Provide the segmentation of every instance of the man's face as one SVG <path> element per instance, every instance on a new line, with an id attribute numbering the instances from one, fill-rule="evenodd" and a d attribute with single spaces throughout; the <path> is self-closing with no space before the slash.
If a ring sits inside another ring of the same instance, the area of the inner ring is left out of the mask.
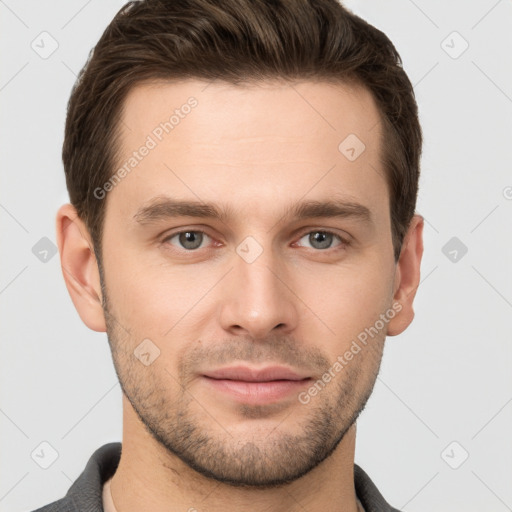
<path id="1" fill-rule="evenodd" d="M 377 377 L 387 326 L 383 319 L 393 307 L 394 267 L 388 192 L 381 162 L 381 123 L 371 94 L 362 88 L 307 82 L 290 85 L 271 83 L 248 87 L 187 81 L 177 84 L 140 86 L 132 90 L 124 104 L 121 167 L 137 152 L 126 176 L 108 192 L 103 240 L 103 261 L 106 323 L 115 366 L 125 394 L 139 419 L 160 444 L 202 474 L 235 485 L 267 486 L 281 484 L 304 475 L 331 454 L 366 403 Z M 234 392 L 226 379 L 217 381 L 204 375 L 222 368 L 241 366 L 257 369 L 278 365 L 293 370 L 303 381 L 274 383 L 275 395 L 268 391 L 270 385 L 236 385 Z M 207 215 L 161 215 L 166 209 L 141 210 L 165 199 L 214 206 L 225 214 L 222 218 Z M 304 202 L 335 203 L 345 214 L 297 216 L 296 206 Z M 197 101 L 192 108 L 183 107 L 191 96 Z M 161 127 L 178 110 L 171 127 Z M 352 359 L 343 355 L 352 350 Z"/>

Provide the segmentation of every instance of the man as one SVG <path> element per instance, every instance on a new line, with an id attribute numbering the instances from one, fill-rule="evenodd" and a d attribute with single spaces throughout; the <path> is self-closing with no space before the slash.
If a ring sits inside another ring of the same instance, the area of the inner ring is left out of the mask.
<path id="1" fill-rule="evenodd" d="M 126 4 L 107 28 L 76 83 L 68 107 L 63 158 L 71 204 L 64 204 L 57 213 L 57 237 L 65 283 L 81 319 L 92 331 L 106 331 L 123 394 L 123 439 L 99 448 L 64 498 L 38 510 L 147 511 L 394 511 L 363 469 L 354 464 L 356 421 L 371 393 L 379 370 L 385 338 L 403 332 L 413 319 L 413 301 L 420 277 L 423 219 L 415 211 L 422 138 L 413 91 L 392 43 L 383 34 L 332 0 L 261 1 L 251 0 L 151 0 Z"/>

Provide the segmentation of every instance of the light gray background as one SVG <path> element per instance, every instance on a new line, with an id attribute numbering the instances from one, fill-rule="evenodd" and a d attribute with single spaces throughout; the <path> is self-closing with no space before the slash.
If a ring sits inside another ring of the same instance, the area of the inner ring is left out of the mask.
<path id="1" fill-rule="evenodd" d="M 512 509 L 512 357 L 510 321 L 512 310 L 512 225 L 512 2 L 508 0 L 451 1 L 369 0 L 345 2 L 358 14 L 386 33 L 396 45 L 416 92 L 425 139 L 418 210 L 426 218 L 422 281 L 416 299 L 416 319 L 406 332 L 387 341 L 382 369 L 373 396 L 358 423 L 356 461 L 366 470 L 390 503 L 407 512 L 500 512 Z M 0 76 L 2 181 L 0 189 L 1 253 L 0 296 L 1 332 L 0 435 L 0 511 L 27 511 L 62 497 L 83 469 L 92 452 L 104 443 L 121 439 L 121 396 L 105 334 L 92 332 L 82 323 L 70 299 L 61 274 L 59 256 L 48 253 L 46 263 L 36 257 L 44 236 L 55 244 L 55 212 L 68 199 L 60 157 L 66 105 L 76 75 L 109 21 L 124 1 L 30 1 L 0 0 L 1 67 Z M 46 440 L 59 454 L 49 469 L 42 469 L 30 456 Z M 50 49 L 51 41 L 40 33 L 46 30 L 59 44 L 55 53 L 43 60 L 30 44 Z M 454 237 L 458 237 L 457 261 L 444 254 L 442 248 Z M 460 244 L 467 246 L 467 253 L 461 257 Z M 466 40 L 470 47 L 460 55 Z"/>

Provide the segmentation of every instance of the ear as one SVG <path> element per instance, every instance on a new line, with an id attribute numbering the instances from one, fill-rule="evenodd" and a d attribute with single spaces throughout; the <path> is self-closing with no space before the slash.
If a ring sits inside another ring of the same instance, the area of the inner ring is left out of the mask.
<path id="1" fill-rule="evenodd" d="M 388 326 L 387 335 L 392 336 L 402 333 L 410 324 L 414 317 L 413 302 L 420 280 L 420 266 L 423 253 L 423 232 L 424 220 L 422 216 L 415 214 L 412 219 L 403 241 L 402 248 L 396 269 L 395 276 L 393 302 L 394 302 L 393 309 L 398 312 L 393 319 L 389 321 Z"/>
<path id="2" fill-rule="evenodd" d="M 102 304 L 101 284 L 99 274 L 98 266 L 89 232 L 85 225 L 78 216 L 76 209 L 68 202 L 59 208 L 56 218 L 56 230 L 57 240 L 61 261 L 61 266 L 65 283 L 74 305 L 81 319 L 90 329 L 100 332 L 106 332 L 106 327 Z"/>

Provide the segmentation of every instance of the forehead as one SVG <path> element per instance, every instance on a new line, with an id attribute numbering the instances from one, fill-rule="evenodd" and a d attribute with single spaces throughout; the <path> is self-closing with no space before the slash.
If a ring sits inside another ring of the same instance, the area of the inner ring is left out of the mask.
<path id="1" fill-rule="evenodd" d="M 164 81 L 138 84 L 130 90 L 124 101 L 121 127 L 128 145 L 136 138 L 152 132 L 159 124 L 170 120 L 174 113 L 176 117 L 171 121 L 173 134 L 189 136 L 193 130 L 196 143 L 202 135 L 201 128 L 207 129 L 209 140 L 231 137 L 241 138 L 260 136 L 267 138 L 272 135 L 312 139 L 330 132 L 339 139 L 348 129 L 367 139 L 380 120 L 378 110 L 372 94 L 367 88 L 353 83 L 303 82 L 288 82 L 271 80 L 235 85 L 221 81 L 208 82 L 197 80 L 182 80 L 172 82 Z M 190 113 L 194 114 L 187 123 L 181 123 Z M 186 106 L 193 102 L 198 105 L 190 109 Z M 217 127 L 213 134 L 210 129 L 213 124 Z M 374 135 L 380 132 L 376 129 Z"/>
<path id="2" fill-rule="evenodd" d="M 334 193 L 353 198 L 364 196 L 369 204 L 381 201 L 383 193 L 387 195 L 386 184 L 380 159 L 381 143 L 381 126 L 379 113 L 372 94 L 362 86 L 321 82 L 286 82 L 269 81 L 241 85 L 193 80 L 179 82 L 144 83 L 134 87 L 125 98 L 121 124 L 121 155 L 117 170 L 124 166 L 123 178 L 109 194 L 109 201 L 116 202 L 125 216 L 131 217 L 143 203 L 163 194 L 180 198 L 237 203 L 234 208 L 240 211 L 244 205 L 256 213 L 259 209 L 267 211 L 270 204 L 308 195 L 311 200 Z"/>

